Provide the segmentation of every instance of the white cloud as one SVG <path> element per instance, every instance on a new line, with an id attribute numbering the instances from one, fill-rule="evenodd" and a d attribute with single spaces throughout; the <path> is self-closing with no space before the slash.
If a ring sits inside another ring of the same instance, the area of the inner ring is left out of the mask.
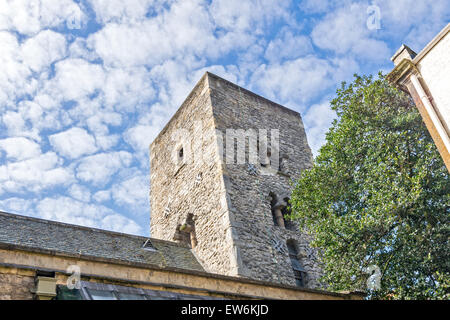
<path id="1" fill-rule="evenodd" d="M 300 35 L 295 35 L 291 32 L 287 31 L 283 32 L 282 36 L 277 37 L 269 43 L 265 52 L 265 58 L 272 62 L 276 62 L 285 59 L 294 59 L 312 52 L 313 50 L 311 42 L 308 36 Z"/>
<path id="2" fill-rule="evenodd" d="M 117 151 L 119 152 L 102 153 L 92 156 L 86 157 L 81 160 L 77 170 L 77 177 L 83 181 L 92 183 L 95 185 L 103 185 L 109 182 L 114 174 L 119 170 L 130 165 L 132 160 L 132 156 L 130 153 L 123 151 Z"/>
<path id="3" fill-rule="evenodd" d="M 92 62 L 97 59 L 99 59 L 99 57 L 95 52 L 87 43 L 86 39 L 84 38 L 76 38 L 69 46 L 68 51 L 71 58 L 78 58 L 83 59 L 87 61 Z"/>
<path id="4" fill-rule="evenodd" d="M 111 134 L 110 131 L 109 125 L 115 126 L 119 126 L 122 122 L 122 115 L 119 113 L 107 111 L 103 109 L 96 109 L 91 108 L 91 112 L 93 115 L 86 119 L 84 119 L 90 131 L 94 134 L 95 138 L 96 145 L 103 150 L 108 150 L 115 146 L 120 140 L 120 136 L 117 134 Z"/>
<path id="5" fill-rule="evenodd" d="M 261 28 L 274 20 L 289 16 L 289 11 L 290 1 L 266 1 L 250 0 L 246 1 L 234 0 L 213 0 L 211 4 L 210 11 L 216 24 L 220 27 L 230 30 L 244 31 L 255 30 L 259 32 L 262 32 Z"/>
<path id="6" fill-rule="evenodd" d="M 389 38 L 398 39 L 398 45 L 393 48 L 392 54 L 404 43 L 410 46 L 417 51 L 421 50 L 449 21 L 450 11 L 450 7 L 447 0 L 434 0 L 431 6 L 429 1 L 407 0 L 390 1 L 388 0 L 379 0 L 375 3 L 380 7 L 381 17 L 381 24 L 384 31 Z"/>
<path id="7" fill-rule="evenodd" d="M 148 153 L 149 151 L 149 147 L 150 143 L 154 140 L 159 133 L 160 129 L 156 126 L 146 125 L 138 125 L 129 129 L 126 133 L 125 138 L 128 143 L 133 146 L 134 149 L 141 152 Z"/>
<path id="8" fill-rule="evenodd" d="M 100 190 L 93 195 L 93 199 L 97 202 L 102 202 L 109 201 L 111 198 L 111 191 L 109 190 Z"/>
<path id="9" fill-rule="evenodd" d="M 58 158 L 56 154 L 52 152 L 47 152 L 36 157 L 16 162 L 9 163 L 0 166 L 0 194 L 7 192 L 14 192 L 18 193 L 25 192 L 39 192 L 45 189 L 60 185 L 65 185 L 69 183 L 73 180 L 73 174 L 70 168 L 64 167 L 59 167 L 62 163 L 62 159 Z"/>
<path id="10" fill-rule="evenodd" d="M 72 124 L 72 120 L 68 116 L 67 112 L 62 108 L 56 108 L 53 100 L 45 95 L 38 95 L 31 101 L 27 100 L 23 100 L 17 103 L 14 107 L 15 111 L 7 111 L 0 115 L 1 123 L 5 126 L 7 134 L 10 136 L 17 136 L 28 137 L 38 142 L 42 142 L 41 134 L 41 130 L 50 129 L 53 131 L 58 130 L 63 126 L 68 126 Z"/>
<path id="11" fill-rule="evenodd" d="M 254 72 L 252 79 L 253 86 L 254 86 L 270 98 L 276 100 L 280 99 L 282 102 L 290 105 L 299 103 L 304 104 L 334 84 L 333 74 L 334 72 L 334 67 L 329 61 L 311 56 L 290 60 L 280 64 L 262 65 Z"/>
<path id="12" fill-rule="evenodd" d="M 188 53 L 199 54 L 210 53 L 217 53 L 217 47 L 211 46 L 216 39 L 212 34 L 213 26 L 207 11 L 200 1 L 181 1 L 172 3 L 170 7 L 162 11 L 157 16 L 137 22 L 128 21 L 122 24 L 112 22 L 107 24 L 99 31 L 88 38 L 89 46 L 93 48 L 102 59 L 107 66 L 133 66 L 146 65 L 151 66 L 162 62 L 176 55 Z"/>
<path id="13" fill-rule="evenodd" d="M 148 208 L 149 184 L 149 179 L 147 175 L 138 175 L 123 181 L 112 188 L 112 196 L 115 202 L 122 206 L 127 207 L 135 208 L 139 209 L 132 212 L 142 213 L 146 213 L 146 208 Z"/>
<path id="14" fill-rule="evenodd" d="M 68 190 L 69 194 L 75 199 L 84 202 L 89 202 L 91 198 L 91 194 L 88 188 L 82 186 L 78 184 L 73 184 Z"/>
<path id="15" fill-rule="evenodd" d="M 120 111 L 134 111 L 140 106 L 145 105 L 147 101 L 154 97 L 155 91 L 152 85 L 152 81 L 150 77 L 150 73 L 143 67 L 138 67 L 136 68 L 111 68 L 107 70 L 106 82 L 102 88 L 104 92 L 104 101 L 107 106 L 111 106 Z"/>
<path id="16" fill-rule="evenodd" d="M 122 215 L 118 214 L 111 214 L 104 217 L 101 221 L 100 226 L 105 229 L 124 233 L 133 234 L 143 235 L 144 232 L 140 226 L 134 221 Z"/>
<path id="17" fill-rule="evenodd" d="M 81 100 L 89 95 L 94 94 L 96 90 L 100 90 L 104 84 L 105 80 L 104 70 L 101 65 L 90 63 L 82 59 L 66 59 L 56 63 L 55 68 L 55 77 L 48 83 L 46 88 L 50 94 L 50 95 L 55 96 L 60 100 Z"/>
<path id="18" fill-rule="evenodd" d="M 71 0 L 11 0 L 0 2 L 0 30 L 4 29 L 16 31 L 22 34 L 32 35 L 44 29 L 60 26 L 64 23 L 69 23 L 69 27 L 74 22 L 81 25 L 86 20 L 86 16 L 83 12 L 78 4 Z"/>
<path id="19" fill-rule="evenodd" d="M 12 213 L 28 215 L 29 216 L 34 214 L 34 210 L 32 206 L 34 202 L 33 199 L 24 199 L 16 197 L 13 197 L 1 200 L 0 201 L 0 211 L 2 211 Z"/>
<path id="20" fill-rule="evenodd" d="M 8 157 L 17 160 L 23 160 L 39 156 L 41 152 L 40 146 L 35 142 L 31 140 L 21 137 L 13 137 L 0 140 L 0 149 L 5 151 Z"/>
<path id="21" fill-rule="evenodd" d="M 103 150 L 106 151 L 112 148 L 118 144 L 120 140 L 120 136 L 116 134 L 113 134 L 109 135 L 96 135 L 96 138 L 95 136 L 97 146 Z"/>
<path id="22" fill-rule="evenodd" d="M 15 99 L 26 94 L 33 94 L 37 85 L 37 81 L 30 77 L 31 73 L 29 68 L 20 61 L 18 57 L 20 50 L 20 46 L 16 37 L 12 33 L 0 31 L 0 63 L 1 67 L 0 78 L 0 105 L 13 107 L 15 103 Z"/>
<path id="23" fill-rule="evenodd" d="M 129 0 L 125 1 L 121 0 L 89 0 L 96 15 L 96 20 L 102 24 L 113 21 L 116 22 L 135 22 L 144 19 L 147 13 L 156 10 L 159 1 L 151 0 Z"/>
<path id="24" fill-rule="evenodd" d="M 49 136 L 49 140 L 51 144 L 59 154 L 72 159 L 77 158 L 83 155 L 91 154 L 96 152 L 97 148 L 95 145 L 95 139 L 84 129 L 75 127 L 59 133 Z"/>
<path id="25" fill-rule="evenodd" d="M 322 103 L 313 105 L 308 110 L 303 116 L 303 120 L 307 134 L 309 144 L 313 152 L 314 156 L 316 156 L 319 149 L 325 142 L 325 135 L 330 127 L 332 122 L 336 118 L 336 114 L 330 107 L 330 105 L 327 101 Z"/>
<path id="26" fill-rule="evenodd" d="M 390 51 L 386 43 L 382 40 L 376 39 L 376 30 L 370 30 L 367 26 L 367 21 L 368 17 L 367 12 L 368 4 L 354 3 L 353 4 L 344 6 L 327 14 L 319 23 L 315 25 L 311 34 L 315 45 L 323 49 L 331 50 L 340 55 L 351 53 L 351 54 L 360 59 L 375 62 L 380 62 L 384 61 L 389 57 Z"/>
<path id="27" fill-rule="evenodd" d="M 50 30 L 45 30 L 36 35 L 36 36 L 25 41 L 21 48 L 21 55 L 25 64 L 31 68 L 34 72 L 38 72 L 47 67 L 53 62 L 62 58 L 66 55 L 66 43 L 65 38 L 62 34 L 54 32 Z"/>
<path id="28" fill-rule="evenodd" d="M 141 234 L 143 229 L 132 220 L 125 217 L 104 206 L 89 204 L 67 197 L 56 197 L 54 198 L 45 198 L 39 202 L 36 208 L 41 218 L 91 227 L 106 229 L 126 233 Z"/>

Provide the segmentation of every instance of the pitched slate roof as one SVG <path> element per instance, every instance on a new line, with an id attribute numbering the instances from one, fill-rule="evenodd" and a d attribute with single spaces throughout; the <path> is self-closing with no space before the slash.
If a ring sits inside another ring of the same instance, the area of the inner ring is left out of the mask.
<path id="1" fill-rule="evenodd" d="M 143 244 L 150 238 L 86 227 L 1 212 L 0 213 L 0 248 L 15 248 L 46 253 L 100 259 L 139 266 L 157 266 L 161 268 L 172 268 L 199 271 L 204 271 L 188 246 L 172 242 L 155 239 L 150 239 L 152 245 L 156 250 L 142 249 Z"/>

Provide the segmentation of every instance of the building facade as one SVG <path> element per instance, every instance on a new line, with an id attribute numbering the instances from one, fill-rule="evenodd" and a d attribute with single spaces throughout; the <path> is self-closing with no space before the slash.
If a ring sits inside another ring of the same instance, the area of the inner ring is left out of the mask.
<path id="1" fill-rule="evenodd" d="M 395 67 L 391 73 L 387 76 L 388 80 L 398 86 L 404 91 L 411 95 L 442 157 L 447 168 L 450 173 L 450 23 L 418 54 L 403 44 L 391 59 L 394 63 Z"/>

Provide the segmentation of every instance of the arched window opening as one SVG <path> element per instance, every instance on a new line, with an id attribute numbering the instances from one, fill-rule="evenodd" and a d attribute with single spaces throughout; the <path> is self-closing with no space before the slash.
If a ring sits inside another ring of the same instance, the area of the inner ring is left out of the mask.
<path id="1" fill-rule="evenodd" d="M 277 201 L 277 197 L 272 191 L 269 195 L 271 198 L 271 210 L 272 214 L 273 222 L 275 226 L 278 226 L 277 217 L 276 217 L 274 208 Z"/>
<path id="2" fill-rule="evenodd" d="M 295 241 L 291 240 L 287 240 L 287 246 L 290 259 L 292 268 L 293 270 L 296 283 L 296 285 L 300 287 L 304 287 L 305 285 L 306 273 L 299 260 L 297 247 Z"/>

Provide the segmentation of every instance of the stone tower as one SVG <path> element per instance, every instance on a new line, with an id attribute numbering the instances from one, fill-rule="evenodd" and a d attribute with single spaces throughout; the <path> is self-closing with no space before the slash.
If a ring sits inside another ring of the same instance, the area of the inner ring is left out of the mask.
<path id="1" fill-rule="evenodd" d="M 217 76 L 206 72 L 173 117 L 150 146 L 151 178 L 151 237 L 187 243 L 192 246 L 192 250 L 207 271 L 224 275 L 245 277 L 279 283 L 309 287 L 317 287 L 319 272 L 315 251 L 309 247 L 307 237 L 299 232 L 295 224 L 283 218 L 288 211 L 287 203 L 291 189 L 291 182 L 297 178 L 302 170 L 311 166 L 312 157 L 300 115 L 296 112 L 257 95 Z"/>

